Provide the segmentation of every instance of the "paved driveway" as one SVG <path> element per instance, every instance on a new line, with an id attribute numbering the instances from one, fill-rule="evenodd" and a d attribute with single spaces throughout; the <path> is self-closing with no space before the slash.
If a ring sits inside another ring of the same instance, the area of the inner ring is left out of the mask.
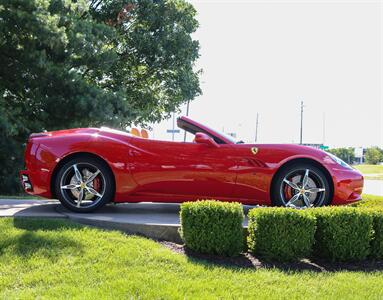
<path id="1" fill-rule="evenodd" d="M 182 243 L 178 230 L 180 226 L 179 213 L 180 204 L 158 203 L 141 203 L 135 204 L 131 203 L 115 205 L 111 204 L 104 207 L 93 213 L 74 213 L 67 210 L 56 200 L 22 200 L 0 199 L 0 217 L 36 217 L 59 218 L 67 218 L 80 223 L 108 229 L 115 229 L 127 232 L 133 234 L 137 234 L 156 239 Z M 245 205 L 245 213 L 247 213 L 250 207 Z M 247 226 L 247 218 L 243 224 Z"/>
<path id="2" fill-rule="evenodd" d="M 179 204 L 163 203 L 131 203 L 114 205 L 110 204 L 92 213 L 74 213 L 66 209 L 56 200 L 22 200 L 0 199 L 0 217 L 53 217 L 77 219 L 82 219 L 92 221 L 123 223 L 153 225 L 163 225 L 178 226 L 180 222 L 179 217 Z M 245 206 L 246 215 L 251 206 Z M 246 219 L 245 224 L 248 224 Z"/>

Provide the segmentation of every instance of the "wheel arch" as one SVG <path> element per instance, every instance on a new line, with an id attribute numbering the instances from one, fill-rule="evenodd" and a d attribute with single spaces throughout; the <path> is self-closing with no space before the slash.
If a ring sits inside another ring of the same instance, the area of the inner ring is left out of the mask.
<path id="1" fill-rule="evenodd" d="M 105 165 L 109 170 L 112 175 L 112 178 L 114 186 L 114 191 L 115 193 L 116 182 L 114 173 L 112 169 L 105 159 L 104 159 L 100 156 L 93 153 L 87 152 L 76 152 L 67 155 L 60 160 L 55 167 L 52 173 L 50 181 L 50 187 L 52 198 L 57 199 L 57 195 L 55 193 L 54 182 L 55 184 L 56 177 L 61 167 L 69 161 L 75 158 L 82 157 L 90 157 L 99 161 Z"/>
<path id="2" fill-rule="evenodd" d="M 298 163 L 305 163 L 310 164 L 320 169 L 325 175 L 330 187 L 330 198 L 332 202 L 332 200 L 334 193 L 334 182 L 332 177 L 330 173 L 324 165 L 314 159 L 302 157 L 300 158 L 294 158 L 285 162 L 278 168 L 277 172 L 273 175 L 272 180 L 270 186 L 270 194 L 272 199 L 274 197 L 273 192 L 273 188 L 278 177 L 281 172 L 288 167 Z"/>

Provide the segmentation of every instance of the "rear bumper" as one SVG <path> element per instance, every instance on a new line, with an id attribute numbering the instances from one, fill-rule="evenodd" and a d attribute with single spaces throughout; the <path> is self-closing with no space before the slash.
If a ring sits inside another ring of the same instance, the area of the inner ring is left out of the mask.
<path id="1" fill-rule="evenodd" d="M 47 198 L 51 198 L 50 186 L 49 181 L 50 183 L 50 177 L 48 172 L 40 171 L 21 170 L 19 173 L 19 178 L 23 188 L 25 192 L 32 195 L 36 195 Z"/>
<path id="2" fill-rule="evenodd" d="M 29 177 L 29 172 L 25 170 L 21 170 L 23 171 L 19 171 L 19 179 L 23 188 L 25 192 L 32 194 L 33 194 L 33 187 L 31 181 Z"/>

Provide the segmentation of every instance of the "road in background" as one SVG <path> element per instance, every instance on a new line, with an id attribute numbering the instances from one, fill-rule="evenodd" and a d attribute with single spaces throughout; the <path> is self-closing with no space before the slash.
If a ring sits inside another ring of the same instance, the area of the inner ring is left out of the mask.
<path id="1" fill-rule="evenodd" d="M 383 180 L 365 180 L 364 183 L 363 193 L 368 194 L 374 195 L 383 196 Z"/>

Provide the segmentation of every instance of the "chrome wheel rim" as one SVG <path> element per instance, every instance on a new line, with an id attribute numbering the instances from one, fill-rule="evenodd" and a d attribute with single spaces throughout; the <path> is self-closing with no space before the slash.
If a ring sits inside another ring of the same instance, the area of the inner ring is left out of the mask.
<path id="1" fill-rule="evenodd" d="M 101 171 L 94 165 L 87 163 L 77 163 L 68 167 L 64 172 L 60 180 L 60 190 L 63 197 L 69 204 L 78 208 L 88 208 L 97 205 L 104 195 L 106 188 L 106 183 L 105 178 Z"/>
<path id="2" fill-rule="evenodd" d="M 312 170 L 308 169 L 300 169 L 298 170 L 294 170 L 287 174 L 284 178 L 281 185 L 280 190 L 280 195 L 283 202 L 286 207 L 301 208 L 307 208 L 316 206 L 320 206 L 324 201 L 326 193 L 325 184 L 321 176 Z"/>

